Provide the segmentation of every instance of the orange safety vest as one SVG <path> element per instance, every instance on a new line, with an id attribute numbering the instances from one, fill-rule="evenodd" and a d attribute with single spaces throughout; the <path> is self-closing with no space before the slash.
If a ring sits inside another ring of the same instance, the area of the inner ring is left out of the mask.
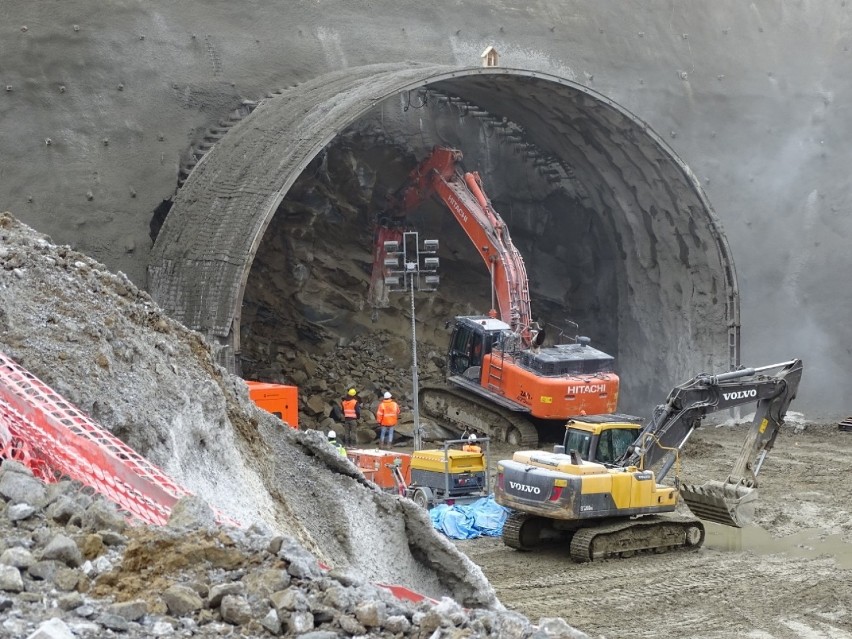
<path id="1" fill-rule="evenodd" d="M 481 453 L 482 451 L 481 447 L 477 445 L 465 444 L 462 449 L 464 453 L 465 452 Z"/>
<path id="2" fill-rule="evenodd" d="M 351 399 L 346 399 L 342 402 L 342 406 L 345 419 L 349 420 L 353 420 L 358 418 L 356 407 L 358 403 L 358 400 L 354 398 L 349 398 Z"/>
<path id="3" fill-rule="evenodd" d="M 399 405 L 391 399 L 381 401 L 376 415 L 377 421 L 381 426 L 390 427 L 396 425 L 401 411 Z"/>

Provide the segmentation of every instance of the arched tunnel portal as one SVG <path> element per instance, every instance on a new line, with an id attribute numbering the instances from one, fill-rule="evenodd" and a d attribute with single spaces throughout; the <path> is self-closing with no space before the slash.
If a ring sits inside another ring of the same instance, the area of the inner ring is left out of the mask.
<path id="1" fill-rule="evenodd" d="M 258 346 L 263 314 L 310 326 L 337 326 L 337 334 L 369 329 L 376 318 L 366 306 L 371 226 L 387 192 L 401 185 L 408 170 L 436 143 L 461 148 L 467 169 L 478 171 L 528 265 L 534 316 L 563 327 L 562 320 L 576 321 L 598 347 L 616 356 L 622 379 L 622 410 L 645 412 L 672 384 L 702 371 L 718 371 L 739 363 L 739 303 L 735 269 L 726 240 L 704 194 L 690 170 L 644 122 L 609 99 L 569 80 L 529 70 L 497 68 L 455 68 L 411 64 L 361 67 L 326 75 L 267 97 L 204 155 L 182 186 L 157 237 L 148 270 L 150 294 L 169 314 L 221 346 L 222 363 L 239 372 L 242 357 L 255 377 L 271 371 L 257 365 L 259 351 L 274 350 L 275 330 L 263 334 L 264 347 Z M 488 310 L 488 283 L 484 268 L 450 219 L 436 206 L 415 220 L 417 227 L 442 238 L 442 300 L 428 304 L 426 318 Z M 337 283 L 333 294 L 322 294 L 308 282 L 320 270 Z M 290 334 L 291 348 L 310 350 L 310 337 L 297 329 Z M 339 251 L 334 259 L 322 255 L 323 245 Z"/>

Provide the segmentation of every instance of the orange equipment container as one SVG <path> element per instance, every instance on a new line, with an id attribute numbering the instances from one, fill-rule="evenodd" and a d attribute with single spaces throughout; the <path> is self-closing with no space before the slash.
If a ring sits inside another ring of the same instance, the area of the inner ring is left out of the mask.
<path id="1" fill-rule="evenodd" d="M 293 428 L 298 430 L 298 388 L 294 386 L 253 381 L 247 381 L 250 397 L 258 407 L 273 414 Z"/>
<path id="2" fill-rule="evenodd" d="M 402 490 L 410 483 L 410 474 L 411 454 L 376 449 L 347 449 L 347 456 L 362 472 L 368 480 L 372 481 L 384 490 L 395 491 L 400 490 L 399 479 L 395 476 L 394 467 L 398 467 L 400 475 L 405 485 Z"/>

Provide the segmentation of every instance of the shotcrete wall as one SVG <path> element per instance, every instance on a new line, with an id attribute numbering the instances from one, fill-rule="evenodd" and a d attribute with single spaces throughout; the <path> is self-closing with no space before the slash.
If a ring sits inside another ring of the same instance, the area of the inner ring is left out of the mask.
<path id="1" fill-rule="evenodd" d="M 541 71 L 593 88 L 650 124 L 691 168 L 723 223 L 738 270 L 742 303 L 742 362 L 755 365 L 802 355 L 808 368 L 796 407 L 813 412 L 846 413 L 846 367 L 852 330 L 845 320 L 852 304 L 843 281 L 851 223 L 845 213 L 849 175 L 845 133 L 852 123 L 848 110 L 849 7 L 845 3 L 723 2 L 475 2 L 422 6 L 394 2 L 182 3 L 124 1 L 106 6 L 72 0 L 35 3 L 11 0 L 0 6 L 0 205 L 59 242 L 68 242 L 143 284 L 152 243 L 150 223 L 155 209 L 174 194 L 180 169 L 203 134 L 247 101 L 333 71 L 376 63 L 413 61 L 462 67 L 477 64 L 483 48 L 492 44 L 501 54 L 501 66 Z"/>

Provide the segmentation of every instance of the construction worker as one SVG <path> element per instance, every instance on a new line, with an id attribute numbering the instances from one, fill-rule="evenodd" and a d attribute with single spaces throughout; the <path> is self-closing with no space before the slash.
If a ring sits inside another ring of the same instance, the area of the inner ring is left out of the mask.
<path id="1" fill-rule="evenodd" d="M 329 443 L 334 447 L 335 447 L 341 456 L 346 457 L 347 453 L 345 447 L 337 441 L 337 435 L 334 430 L 330 430 L 327 435 Z"/>
<path id="2" fill-rule="evenodd" d="M 482 449 L 477 443 L 477 438 L 475 434 L 470 434 L 468 438 L 467 442 L 462 448 L 463 452 L 467 452 L 482 453 Z"/>
<path id="3" fill-rule="evenodd" d="M 343 437 L 343 443 L 347 446 L 352 446 L 357 444 L 357 426 L 361 413 L 361 409 L 362 403 L 355 388 L 350 388 L 341 402 L 343 417 L 344 430 Z"/>
<path id="4" fill-rule="evenodd" d="M 392 446 L 394 428 L 398 422 L 401 411 L 399 405 L 394 401 L 391 392 L 385 392 L 384 397 L 377 410 L 376 417 L 378 423 L 380 427 L 379 444 L 380 449 L 385 443 L 388 449 Z"/>

